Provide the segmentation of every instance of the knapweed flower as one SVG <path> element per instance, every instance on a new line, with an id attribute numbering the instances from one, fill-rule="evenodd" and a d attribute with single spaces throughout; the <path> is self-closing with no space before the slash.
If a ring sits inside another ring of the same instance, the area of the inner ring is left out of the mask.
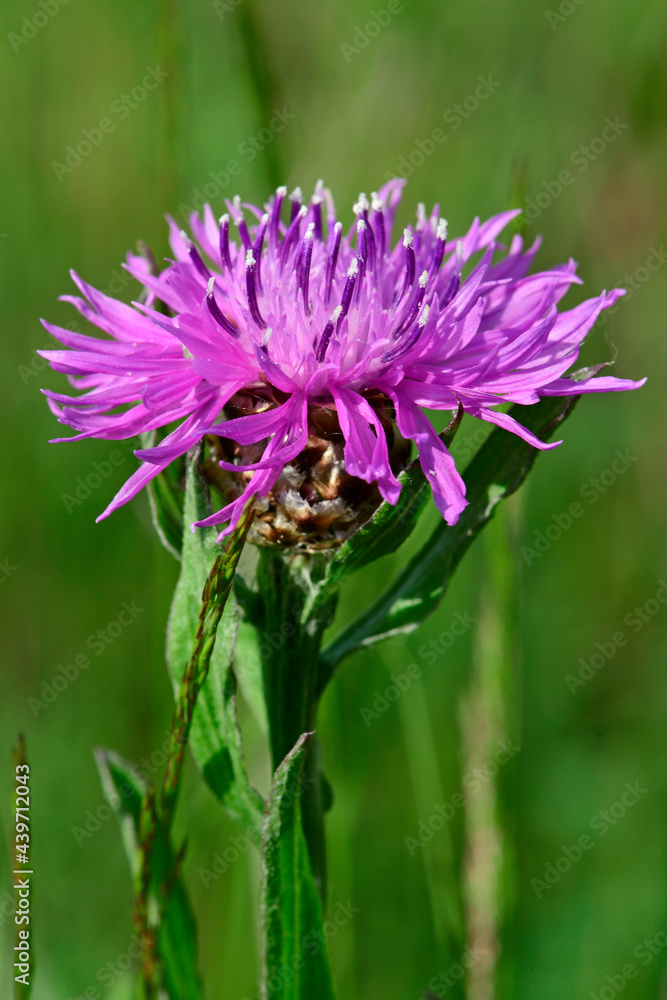
<path id="1" fill-rule="evenodd" d="M 527 249 L 517 234 L 506 249 L 496 238 L 518 212 L 505 212 L 482 224 L 477 218 L 464 236 L 450 241 L 437 205 L 429 215 L 420 205 L 415 222 L 394 240 L 392 228 L 404 181 L 396 179 L 354 206 L 355 222 L 345 235 L 329 192 L 319 183 L 310 202 L 280 187 L 263 210 L 234 198 L 218 224 L 209 206 L 190 219 L 192 240 L 170 220 L 173 261 L 156 274 L 141 257 L 128 256 L 127 269 L 144 287 L 143 300 L 128 306 L 99 292 L 72 275 L 83 297 L 64 297 L 109 338 L 90 337 L 44 323 L 67 350 L 40 352 L 83 393 L 77 397 L 45 392 L 58 419 L 78 432 L 71 440 L 90 437 L 117 440 L 156 430 L 163 435 L 154 445 L 134 452 L 142 463 L 100 517 L 104 517 L 136 495 L 156 474 L 203 439 L 210 443 L 208 465 L 226 497 L 222 507 L 198 525 L 235 525 L 249 497 L 257 496 L 270 541 L 291 541 L 285 525 L 306 524 L 316 545 L 343 538 L 358 522 L 358 509 L 372 500 L 369 489 L 393 504 L 401 492 L 397 475 L 407 461 L 406 442 L 414 442 L 437 507 L 448 523 L 455 523 L 466 503 L 464 484 L 451 456 L 424 411 L 458 409 L 515 433 L 537 448 L 550 448 L 502 410 L 506 403 L 532 404 L 544 396 L 631 389 L 644 383 L 602 376 L 575 382 L 565 377 L 601 310 L 614 304 L 623 291 L 606 292 L 562 313 L 557 304 L 577 278 L 573 261 L 533 275 L 527 274 L 540 242 Z"/>

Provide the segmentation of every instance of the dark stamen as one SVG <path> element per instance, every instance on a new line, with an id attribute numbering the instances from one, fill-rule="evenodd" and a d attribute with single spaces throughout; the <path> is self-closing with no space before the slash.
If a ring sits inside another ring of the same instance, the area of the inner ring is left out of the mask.
<path id="1" fill-rule="evenodd" d="M 456 295 L 460 286 L 461 276 L 459 272 L 455 272 L 451 277 L 446 289 L 440 300 L 440 305 L 443 307 L 447 306 L 453 299 Z"/>
<path id="2" fill-rule="evenodd" d="M 236 195 L 233 200 L 233 220 L 239 231 L 244 248 L 247 250 L 252 248 L 252 242 L 244 216 L 241 207 L 241 203 L 240 196 Z"/>
<path id="3" fill-rule="evenodd" d="M 416 259 L 413 244 L 413 236 L 409 229 L 404 229 L 403 244 L 405 251 L 405 259 L 406 271 L 403 286 L 397 302 L 401 301 L 405 295 L 413 285 L 416 271 Z"/>
<path id="4" fill-rule="evenodd" d="M 264 214 L 262 217 L 258 226 L 255 242 L 253 248 L 253 253 L 256 263 L 256 279 L 258 292 L 261 293 L 262 289 L 261 268 L 263 246 L 269 218 L 268 214 Z"/>
<path id="5" fill-rule="evenodd" d="M 322 198 L 316 195 L 311 199 L 310 208 L 314 225 L 314 231 L 315 239 L 322 242 L 323 234 L 322 205 Z"/>
<path id="6" fill-rule="evenodd" d="M 348 269 L 346 282 L 341 300 L 341 312 L 338 322 L 339 327 L 343 318 L 347 315 L 352 299 L 359 271 L 359 265 L 357 259 L 354 257 Z"/>
<path id="7" fill-rule="evenodd" d="M 425 269 L 420 276 L 419 280 L 418 289 L 404 317 L 400 322 L 393 334 L 393 338 L 398 338 L 413 322 L 416 317 L 425 297 L 428 280 L 428 273 Z"/>
<path id="8" fill-rule="evenodd" d="M 359 270 L 359 275 L 356 287 L 356 293 L 355 302 L 359 301 L 363 285 L 363 280 L 366 274 L 368 254 L 368 241 L 367 237 L 368 227 L 364 221 L 360 219 L 357 224 L 357 232 L 358 246 L 357 255 Z"/>
<path id="9" fill-rule="evenodd" d="M 277 189 L 276 194 L 272 208 L 270 227 L 270 241 L 273 246 L 278 246 L 280 227 L 280 218 L 282 207 L 287 191 L 286 187 L 282 186 Z"/>
<path id="10" fill-rule="evenodd" d="M 253 320 L 260 329 L 265 329 L 267 325 L 260 312 L 257 298 L 256 281 L 256 265 L 252 250 L 248 250 L 246 256 L 246 287 L 248 303 Z"/>
<path id="11" fill-rule="evenodd" d="M 323 330 L 316 352 L 316 359 L 319 364 L 323 362 L 330 342 L 340 317 L 342 310 L 341 306 L 337 306 Z"/>
<path id="12" fill-rule="evenodd" d="M 239 331 L 235 325 L 222 313 L 215 299 L 214 292 L 214 288 L 215 278 L 211 277 L 208 283 L 206 298 L 207 305 L 212 318 L 226 331 L 236 339 L 239 335 Z"/>
<path id="13" fill-rule="evenodd" d="M 281 267 L 284 267 L 289 256 L 291 245 L 295 238 L 298 240 L 301 220 L 303 219 L 307 212 L 306 208 L 302 206 L 299 210 L 298 214 L 293 218 L 285 234 L 280 250 Z"/>
<path id="14" fill-rule="evenodd" d="M 325 308 L 328 307 L 331 295 L 333 281 L 340 247 L 342 231 L 342 222 L 336 222 L 333 233 L 326 271 L 324 301 Z"/>
<path id="15" fill-rule="evenodd" d="M 303 195 L 300 187 L 297 187 L 289 196 L 291 203 L 291 209 L 290 224 L 294 221 L 302 206 Z"/>
<path id="16" fill-rule="evenodd" d="M 447 223 L 445 219 L 440 219 L 437 224 L 436 235 L 436 242 L 431 263 L 429 269 L 429 276 L 435 276 L 439 270 L 443 260 L 445 251 L 447 231 Z"/>
<path id="17" fill-rule="evenodd" d="M 297 288 L 303 289 L 304 306 L 308 314 L 310 311 L 308 298 L 309 288 L 309 281 L 313 247 L 315 223 L 310 223 L 300 247 L 297 255 L 298 259 L 297 272 Z"/>
<path id="18" fill-rule="evenodd" d="M 379 261 L 382 262 L 384 258 L 386 242 L 385 231 L 385 226 L 382 202 L 377 197 L 376 193 L 373 191 L 372 198 L 373 220 L 374 224 L 377 249 L 377 256 Z"/>
<path id="19" fill-rule="evenodd" d="M 210 272 L 204 263 L 195 244 L 189 238 L 185 232 L 181 230 L 180 235 L 186 246 L 192 264 L 205 281 L 209 280 L 211 276 Z"/>
<path id="20" fill-rule="evenodd" d="M 424 309 L 419 319 L 417 324 L 412 331 L 409 337 L 403 339 L 393 348 L 382 357 L 382 361 L 387 362 L 393 362 L 408 351 L 415 346 L 421 335 L 428 319 L 430 308 L 427 304 Z"/>
<path id="21" fill-rule="evenodd" d="M 229 223 L 230 219 L 229 214 L 224 214 L 220 220 L 220 230 L 219 243 L 221 260 L 223 268 L 226 266 L 231 272 L 232 264 L 230 253 L 229 238 Z"/>

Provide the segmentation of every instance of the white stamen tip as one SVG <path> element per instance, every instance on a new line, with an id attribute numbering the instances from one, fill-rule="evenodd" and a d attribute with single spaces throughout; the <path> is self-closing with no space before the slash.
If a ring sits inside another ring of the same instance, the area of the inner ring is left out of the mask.
<path id="1" fill-rule="evenodd" d="M 287 192 L 287 187 L 283 185 L 282 185 L 277 188 L 277 189 L 276 193 L 278 197 L 284 198 L 286 196 Z"/>
<path id="2" fill-rule="evenodd" d="M 444 241 L 446 240 L 447 234 L 448 224 L 446 219 L 440 218 L 437 225 L 437 229 L 436 233 L 437 239 Z"/>
<path id="3" fill-rule="evenodd" d="M 362 231 L 366 229 L 366 224 L 364 220 L 360 218 L 357 222 L 357 229 L 358 231 Z"/>
<path id="4" fill-rule="evenodd" d="M 374 211 L 382 211 L 383 205 L 376 192 L 372 192 L 371 199 L 371 206 Z"/>
<path id="5" fill-rule="evenodd" d="M 261 339 L 260 344 L 261 347 L 265 347 L 267 345 L 272 334 L 272 328 L 268 327 L 264 333 Z"/>
<path id="6" fill-rule="evenodd" d="M 254 255 L 252 249 L 248 249 L 246 255 L 246 267 L 251 267 L 255 265 L 255 260 Z"/>
<path id="7" fill-rule="evenodd" d="M 356 257 L 352 260 L 347 273 L 348 277 L 352 277 L 357 275 L 359 270 L 358 261 Z"/>
<path id="8" fill-rule="evenodd" d="M 297 186 L 290 195 L 290 199 L 295 201 L 297 200 L 302 201 L 303 195 L 301 188 Z"/>
<path id="9" fill-rule="evenodd" d="M 336 323 L 342 312 L 342 306 L 338 305 L 334 310 L 330 317 L 330 322 Z"/>
<path id="10" fill-rule="evenodd" d="M 430 305 L 425 305 L 420 316 L 418 321 L 418 325 L 422 327 L 425 326 L 429 316 L 430 310 Z"/>
<path id="11" fill-rule="evenodd" d="M 314 232 L 315 224 L 311 222 L 308 226 L 304 238 L 306 239 L 310 239 L 310 240 L 314 239 Z"/>
<path id="12" fill-rule="evenodd" d="M 412 247 L 413 243 L 413 236 L 409 229 L 405 228 L 403 235 L 403 243 L 404 247 L 409 248 L 407 247 Z"/>
<path id="13" fill-rule="evenodd" d="M 229 213 L 225 213 L 220 217 L 219 222 L 220 225 L 228 224 L 230 220 L 230 218 Z"/>
<path id="14" fill-rule="evenodd" d="M 421 274 L 419 278 L 419 284 L 420 288 L 425 288 L 428 282 L 428 271 L 424 270 Z"/>
<path id="15" fill-rule="evenodd" d="M 188 248 L 191 246 L 191 241 L 188 235 L 182 228 L 179 232 L 181 238 Z"/>
<path id="16" fill-rule="evenodd" d="M 298 218 L 300 219 L 304 218 L 307 214 L 308 208 L 304 205 L 302 205 L 298 213 Z"/>
<path id="17" fill-rule="evenodd" d="M 213 291 L 215 283 L 215 279 L 214 276 L 211 276 L 208 282 L 207 287 L 207 294 L 209 295 L 213 295 Z"/>

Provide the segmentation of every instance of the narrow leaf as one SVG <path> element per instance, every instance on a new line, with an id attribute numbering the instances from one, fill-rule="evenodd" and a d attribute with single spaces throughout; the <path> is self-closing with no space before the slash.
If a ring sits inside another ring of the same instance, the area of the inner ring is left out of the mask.
<path id="1" fill-rule="evenodd" d="M 276 771 L 266 808 L 263 841 L 263 886 L 262 909 L 264 954 L 262 994 L 264 1000 L 333 1000 L 334 996 L 326 949 L 319 898 L 311 870 L 301 822 L 300 793 L 303 788 L 303 768 L 311 733 L 305 733 Z"/>
<path id="2" fill-rule="evenodd" d="M 497 428 L 486 440 L 464 473 L 468 504 L 455 525 L 449 526 L 443 521 L 435 529 L 425 544 L 385 592 L 344 630 L 321 655 L 320 690 L 324 689 L 337 665 L 358 648 L 372 645 L 398 633 L 411 632 L 435 609 L 444 595 L 452 574 L 473 540 L 491 518 L 498 503 L 516 490 L 525 479 L 539 452 L 515 435 Z M 543 440 L 547 440 L 556 428 L 571 412 L 579 397 L 550 397 L 532 406 L 515 406 L 509 413 Z"/>
<path id="3" fill-rule="evenodd" d="M 163 545 L 175 558 L 180 559 L 183 540 L 183 500 L 182 480 L 184 468 L 182 458 L 172 463 L 148 484 L 148 495 L 153 523 L 159 538 Z M 158 441 L 157 431 L 140 435 L 142 448 L 153 448 Z"/>
<path id="4" fill-rule="evenodd" d="M 159 862 L 154 882 L 169 882 L 170 887 L 168 907 L 159 930 L 159 951 L 164 964 L 164 978 L 170 1000 L 201 1000 L 203 994 L 198 965 L 198 943 L 196 923 L 183 878 L 179 873 L 174 880 L 173 873 L 177 868 L 175 856 L 170 844 L 158 856 Z M 146 787 L 133 764 L 112 751 L 100 748 L 94 752 L 105 794 L 121 825 L 123 840 L 132 875 L 135 876 L 138 864 L 138 846 L 139 824 L 142 802 L 146 794 Z"/>
<path id="5" fill-rule="evenodd" d="M 244 766 L 241 738 L 236 715 L 236 680 L 231 666 L 238 628 L 238 610 L 234 596 L 230 595 L 221 618 L 206 680 L 198 698 L 189 738 L 190 749 L 197 765 L 213 792 L 235 818 L 250 832 L 261 829 L 262 799 L 249 782 Z M 192 655 L 202 601 L 202 592 L 215 558 L 224 550 L 215 542 L 217 530 L 198 528 L 193 534 L 189 524 L 210 515 L 210 502 L 207 487 L 198 470 L 196 451 L 187 456 L 184 520 L 186 527 L 183 540 L 180 577 L 174 595 L 168 628 L 167 659 L 176 691 L 183 675 L 184 667 Z"/>

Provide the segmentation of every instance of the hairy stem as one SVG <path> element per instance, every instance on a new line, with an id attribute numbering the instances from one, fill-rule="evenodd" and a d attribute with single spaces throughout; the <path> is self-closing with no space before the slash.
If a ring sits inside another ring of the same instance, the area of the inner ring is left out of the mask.
<path id="1" fill-rule="evenodd" d="M 325 564 L 322 557 L 301 554 L 286 556 L 279 552 L 266 548 L 261 550 L 258 577 L 259 588 L 264 600 L 264 617 L 260 640 L 260 651 L 269 724 L 271 756 L 274 771 L 295 745 L 302 734 L 315 730 L 318 700 L 318 666 L 323 633 L 333 617 L 336 598 L 330 598 L 305 620 L 304 609 L 323 572 Z M 315 737 L 311 741 L 306 760 L 301 802 L 302 821 L 314 877 L 322 900 L 326 898 L 326 856 L 324 832 L 324 783 L 319 745 Z"/>
<path id="2" fill-rule="evenodd" d="M 193 652 L 185 667 L 174 710 L 170 739 L 170 752 L 159 793 L 151 787 L 142 804 L 139 835 L 139 855 L 135 886 L 134 921 L 142 947 L 141 976 L 142 1000 L 155 1000 L 159 986 L 159 961 L 157 941 L 157 930 L 168 907 L 171 887 L 175 881 L 182 856 L 180 851 L 174 869 L 161 879 L 157 877 L 157 858 L 168 850 L 172 824 L 181 781 L 185 751 L 198 697 L 207 677 L 221 617 L 231 590 L 235 571 L 254 514 L 252 502 L 240 520 L 238 528 L 231 536 L 224 551 L 217 556 L 204 587 Z"/>

